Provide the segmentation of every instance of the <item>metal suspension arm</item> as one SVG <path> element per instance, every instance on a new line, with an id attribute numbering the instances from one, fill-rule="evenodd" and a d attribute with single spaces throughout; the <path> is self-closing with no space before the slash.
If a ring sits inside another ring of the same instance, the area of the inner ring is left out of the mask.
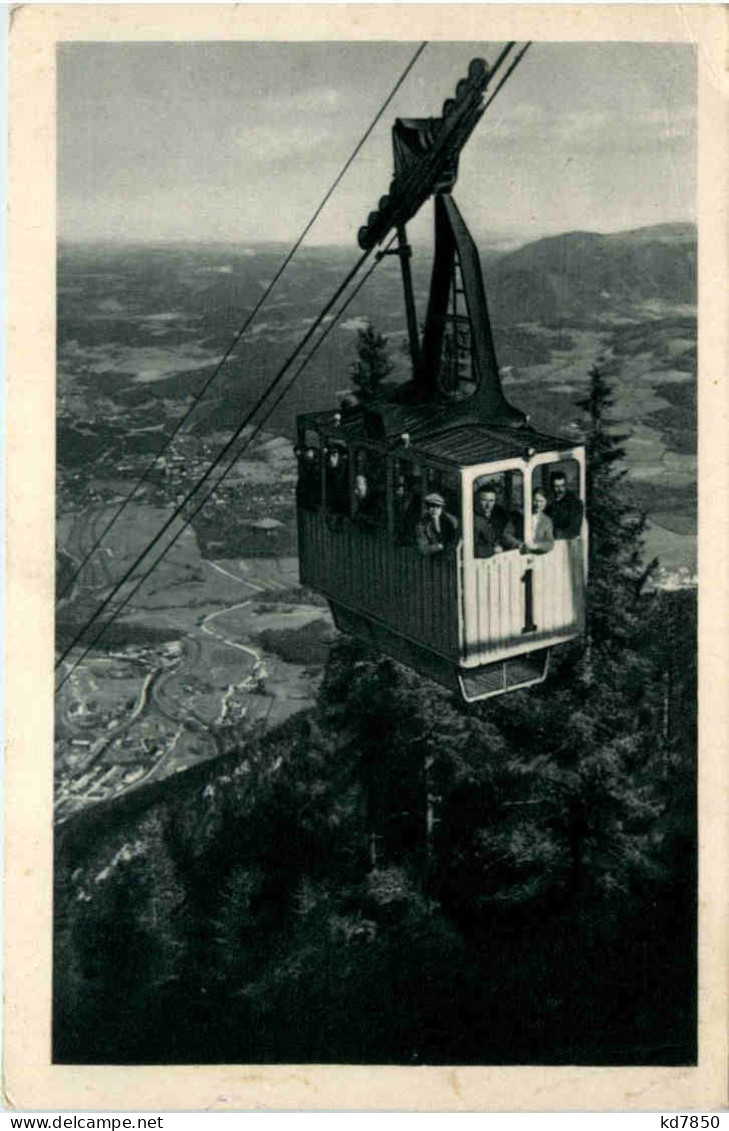
<path id="1" fill-rule="evenodd" d="M 423 203 L 434 193 L 449 193 L 455 183 L 460 152 L 485 111 L 484 94 L 492 74 L 484 59 L 476 58 L 469 65 L 468 75 L 457 83 L 455 97 L 445 101 L 441 118 L 419 119 L 397 119 L 393 131 L 393 144 L 395 160 L 395 174 L 387 196 L 380 198 L 378 211 L 370 213 L 367 223 L 358 230 L 358 244 L 365 251 L 380 243 L 393 228 L 403 227 L 417 212 Z M 495 66 L 494 72 L 512 48 L 512 42 L 502 52 Z"/>

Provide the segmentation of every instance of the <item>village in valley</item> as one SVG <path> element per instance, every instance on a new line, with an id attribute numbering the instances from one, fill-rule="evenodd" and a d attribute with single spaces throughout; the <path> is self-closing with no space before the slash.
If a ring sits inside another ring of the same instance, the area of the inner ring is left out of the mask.
<path id="1" fill-rule="evenodd" d="M 322 599 L 299 590 L 293 505 L 295 465 L 291 441 L 265 434 L 208 503 L 204 517 L 185 531 L 139 599 L 71 674 L 59 696 L 56 724 L 56 815 L 61 820 L 98 801 L 107 800 L 218 755 L 311 705 L 332 627 Z M 169 447 L 163 467 L 127 507 L 102 546 L 94 552 L 57 615 L 61 642 L 68 612 L 93 606 L 166 520 L 205 468 L 214 444 L 182 436 Z M 82 471 L 61 472 L 59 486 L 59 547 L 63 547 L 61 579 L 84 558 L 148 462 L 149 456 L 128 455 L 114 478 Z"/>

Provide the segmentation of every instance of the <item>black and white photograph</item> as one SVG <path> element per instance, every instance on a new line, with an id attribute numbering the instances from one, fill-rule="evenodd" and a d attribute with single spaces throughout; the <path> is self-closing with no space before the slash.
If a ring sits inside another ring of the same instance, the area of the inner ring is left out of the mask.
<path id="1" fill-rule="evenodd" d="M 55 45 L 54 486 L 52 925 L 50 1064 L 57 1066 L 282 1066 L 697 1068 L 699 1049 L 698 437 L 699 49 L 689 39 L 490 37 L 483 15 L 474 36 L 389 35 L 296 37 L 66 38 Z"/>

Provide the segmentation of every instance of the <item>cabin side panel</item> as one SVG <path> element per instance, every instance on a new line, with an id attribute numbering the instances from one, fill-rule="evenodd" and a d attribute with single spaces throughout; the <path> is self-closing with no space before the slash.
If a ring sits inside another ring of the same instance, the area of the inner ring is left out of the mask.
<path id="1" fill-rule="evenodd" d="M 571 639 L 583 632 L 585 615 L 585 546 L 582 536 L 574 539 L 557 541 L 552 551 L 545 554 L 523 555 L 515 551 L 495 555 L 489 558 L 472 560 L 464 569 L 464 596 L 463 605 L 464 641 L 463 666 L 474 666 Z"/>
<path id="2" fill-rule="evenodd" d="M 458 569 L 456 553 L 424 556 L 412 547 L 395 545 L 384 530 L 374 530 L 359 526 L 354 520 L 301 509 L 299 514 L 300 580 L 335 601 L 378 622 L 387 624 L 393 631 L 456 662 L 459 655 L 459 628 Z"/>

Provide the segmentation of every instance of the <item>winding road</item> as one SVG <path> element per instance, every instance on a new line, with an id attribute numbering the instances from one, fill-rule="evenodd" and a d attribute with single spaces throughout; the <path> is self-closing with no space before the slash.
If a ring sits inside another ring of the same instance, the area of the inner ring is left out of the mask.
<path id="1" fill-rule="evenodd" d="M 133 707 L 118 724 L 97 739 L 79 775 L 80 779 L 101 762 L 110 746 L 134 726 L 150 711 L 154 711 L 177 728 L 174 737 L 166 742 L 164 753 L 141 777 L 126 785 L 119 784 L 113 791 L 116 798 L 155 778 L 164 777 L 178 741 L 185 731 L 193 731 L 197 742 L 210 747 L 209 756 L 214 756 L 222 751 L 221 739 L 208 724 L 175 698 L 165 694 L 168 681 L 179 680 L 187 668 L 192 672 L 198 669 L 203 655 L 203 636 L 250 658 L 250 669 L 234 687 L 243 694 L 253 689 L 266 671 L 263 653 L 253 645 L 228 636 L 220 619 L 251 605 L 254 595 L 288 588 L 283 579 L 242 576 L 243 572 L 251 568 L 244 562 L 240 563 L 240 573 L 210 560 L 205 565 L 218 574 L 246 588 L 252 594 L 246 599 L 207 614 L 196 628 L 180 638 L 183 652 L 178 663 L 157 667 L 145 675 Z M 109 519 L 108 506 L 88 506 L 74 514 L 65 549 L 77 569 Z M 104 589 L 111 583 L 110 550 L 100 547 L 85 566 L 79 582 L 85 591 Z M 59 820 L 69 815 L 62 811 L 70 806 L 74 812 L 83 795 L 74 793 L 74 781 L 67 779 L 56 801 Z M 220 721 L 227 715 L 227 701 L 235 690 L 230 686 L 223 694 Z M 78 593 L 79 583 L 77 579 L 67 599 Z M 140 766 L 146 760 L 140 756 Z"/>
<path id="2" fill-rule="evenodd" d="M 243 644 L 239 642 L 232 641 L 219 633 L 214 632 L 208 627 L 209 623 L 218 617 L 226 615 L 238 609 L 251 605 L 251 598 L 247 600 L 226 608 L 212 613 L 205 617 L 200 626 L 201 631 L 218 641 L 238 650 L 242 651 L 253 658 L 256 663 L 260 663 L 262 659 L 261 653 L 256 649 L 250 645 Z"/>

